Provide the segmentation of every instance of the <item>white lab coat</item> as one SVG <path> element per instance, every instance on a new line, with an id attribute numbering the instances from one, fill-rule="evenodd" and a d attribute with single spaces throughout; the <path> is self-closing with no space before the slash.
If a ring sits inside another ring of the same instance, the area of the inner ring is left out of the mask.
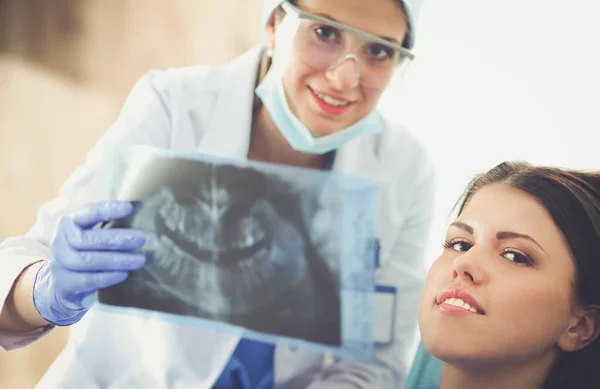
<path id="1" fill-rule="evenodd" d="M 150 71 L 136 83 L 115 123 L 90 152 L 84 164 L 77 169 L 63 186 L 58 197 L 41 208 L 36 223 L 26 235 L 9 239 L 0 245 L 0 310 L 14 281 L 25 267 L 41 259 L 50 257 L 48 246 L 59 218 L 88 203 L 104 199 L 105 183 L 99 173 L 104 149 L 114 141 L 124 142 L 245 159 L 248 151 L 255 82 L 261 49 L 257 47 L 250 50 L 226 66 L 198 66 L 162 71 Z M 332 170 L 375 179 L 380 186 L 379 238 L 381 267 L 377 271 L 377 284 L 397 286 L 397 300 L 394 344 L 376 346 L 373 362 L 363 364 L 336 360 L 327 356 L 278 346 L 275 355 L 275 381 L 280 387 L 306 388 L 309 381 L 314 380 L 309 388 L 401 388 L 406 377 L 417 334 L 417 306 L 426 271 L 423 258 L 434 205 L 434 171 L 423 149 L 403 127 L 387 123 L 384 132 L 351 141 L 338 150 Z M 68 345 L 55 361 L 37 387 L 54 389 L 139 388 L 211 388 L 230 358 L 239 340 L 237 336 L 181 326 L 156 319 L 119 315 L 92 308 L 80 322 L 72 326 Z M 21 347 L 44 335 L 43 330 L 24 334 L 0 333 L 0 346 L 5 349 Z"/>

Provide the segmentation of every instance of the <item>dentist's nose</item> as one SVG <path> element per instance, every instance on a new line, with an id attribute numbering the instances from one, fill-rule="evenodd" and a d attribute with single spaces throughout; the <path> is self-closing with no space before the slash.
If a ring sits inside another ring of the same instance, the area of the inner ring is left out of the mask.
<path id="1" fill-rule="evenodd" d="M 335 89 L 340 90 L 349 90 L 354 88 L 358 85 L 360 77 L 359 63 L 354 57 L 350 57 L 348 58 L 344 58 L 342 61 L 326 71 L 325 76 Z"/>

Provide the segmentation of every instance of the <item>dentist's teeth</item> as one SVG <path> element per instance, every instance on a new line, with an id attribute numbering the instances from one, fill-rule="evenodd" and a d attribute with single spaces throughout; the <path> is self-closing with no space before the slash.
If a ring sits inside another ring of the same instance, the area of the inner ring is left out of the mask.
<path id="1" fill-rule="evenodd" d="M 349 104 L 349 102 L 342 101 L 332 98 L 332 97 L 320 94 L 317 93 L 316 95 L 321 99 L 327 103 L 331 105 L 338 106 L 344 106 Z"/>

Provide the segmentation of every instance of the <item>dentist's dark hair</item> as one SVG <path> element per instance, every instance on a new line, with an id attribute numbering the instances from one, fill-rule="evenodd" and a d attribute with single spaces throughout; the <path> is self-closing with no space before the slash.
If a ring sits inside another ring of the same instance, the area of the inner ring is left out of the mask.
<path id="1" fill-rule="evenodd" d="M 573 293 L 574 303 L 590 309 L 600 309 L 600 172 L 568 170 L 554 167 L 536 166 L 525 162 L 518 161 L 501 163 L 487 172 L 475 177 L 467 187 L 458 203 L 458 216 L 462 213 L 465 206 L 476 192 L 487 185 L 499 183 L 522 191 L 536 199 L 550 214 L 554 222 L 563 234 L 573 259 L 576 271 L 573 283 Z M 578 351 L 563 353 L 547 378 L 543 389 L 576 388 L 580 389 L 591 388 L 600 388 L 600 336 L 588 346 Z"/>

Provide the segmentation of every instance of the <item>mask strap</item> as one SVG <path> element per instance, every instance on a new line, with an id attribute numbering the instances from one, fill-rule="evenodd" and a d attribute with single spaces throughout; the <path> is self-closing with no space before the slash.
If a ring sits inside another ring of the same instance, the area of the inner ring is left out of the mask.
<path id="1" fill-rule="evenodd" d="M 262 82 L 261 77 L 265 78 L 270 70 L 272 65 L 273 54 L 274 50 L 270 47 L 265 47 L 265 55 L 262 56 L 258 69 L 256 76 L 255 85 L 255 89 Z M 256 93 L 254 94 L 253 113 L 257 113 L 261 107 L 262 109 L 263 103 Z"/>

